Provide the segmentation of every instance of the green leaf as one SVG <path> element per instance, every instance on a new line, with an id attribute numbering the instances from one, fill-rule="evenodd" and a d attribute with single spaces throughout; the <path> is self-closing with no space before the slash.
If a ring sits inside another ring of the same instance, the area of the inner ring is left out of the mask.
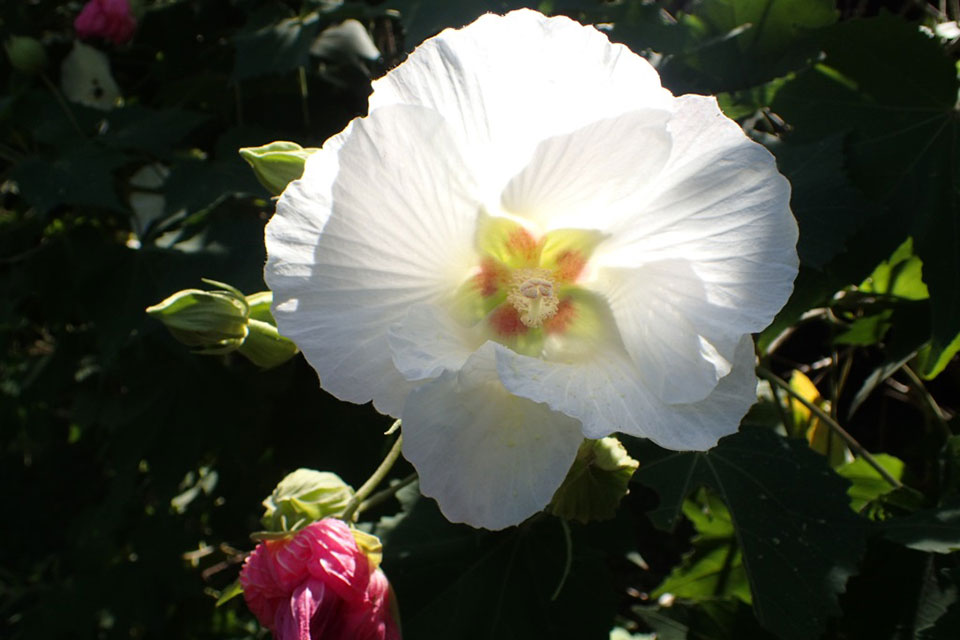
<path id="1" fill-rule="evenodd" d="M 844 250 L 848 238 L 869 219 L 871 207 L 859 194 L 847 178 L 843 165 L 843 134 L 836 134 L 808 144 L 783 144 L 774 148 L 781 171 L 790 180 L 792 188 L 791 208 L 798 221 L 800 233 L 797 249 L 802 263 L 808 267 L 821 268 Z"/>
<path id="2" fill-rule="evenodd" d="M 239 580 L 236 580 L 223 590 L 217 599 L 215 604 L 216 608 L 221 606 L 234 598 L 243 594 L 243 588 Z"/>
<path id="3" fill-rule="evenodd" d="M 750 589 L 742 560 L 742 555 L 735 536 L 733 524 L 726 506 L 714 494 L 703 489 L 683 503 L 683 513 L 694 525 L 698 534 L 692 541 L 694 549 L 684 557 L 683 563 L 675 568 L 652 594 L 656 597 L 668 594 L 681 598 L 698 600 L 711 597 L 734 597 L 750 605 L 751 600 Z"/>
<path id="4" fill-rule="evenodd" d="M 850 130 L 846 164 L 855 183 L 871 197 L 886 204 L 891 214 L 882 221 L 903 236 L 913 235 L 917 253 L 925 265 L 924 280 L 929 288 L 932 308 L 930 352 L 920 372 L 929 378 L 937 374 L 956 347 L 960 328 L 960 297 L 956 291 L 960 278 L 960 168 L 957 164 L 960 138 L 955 107 L 958 86 L 955 66 L 936 41 L 921 34 L 913 24 L 888 15 L 866 20 L 851 20 L 835 25 L 823 39 L 824 61 L 785 84 L 776 95 L 773 108 L 789 122 L 797 139 L 809 140 Z"/>
<path id="5" fill-rule="evenodd" d="M 263 189 L 247 165 L 236 153 L 236 149 L 245 145 L 249 139 L 260 135 L 257 131 L 239 128 L 225 131 L 218 140 L 213 157 L 190 157 L 172 164 L 170 174 L 163 186 L 166 202 L 165 210 L 169 214 L 184 210 L 189 214 L 207 210 L 228 197 L 249 194 L 264 194 Z"/>
<path id="6" fill-rule="evenodd" d="M 282 74 L 308 64 L 310 45 L 319 33 L 320 23 L 319 15 L 314 12 L 303 17 L 291 16 L 289 10 L 279 9 L 283 5 L 273 4 L 265 6 L 252 16 L 246 29 L 235 37 L 236 54 L 233 73 L 234 78 L 238 80 L 272 74 Z"/>
<path id="7" fill-rule="evenodd" d="M 730 638 L 761 640 L 774 639 L 772 635 L 759 626 L 749 606 L 738 600 L 730 598 L 715 598 L 694 602 L 677 601 L 668 606 L 635 606 L 631 610 L 637 617 L 655 631 L 657 640 L 716 640 Z"/>
<path id="8" fill-rule="evenodd" d="M 843 598 L 844 617 L 837 622 L 833 638 L 868 638 L 872 640 L 901 640 L 918 638 L 938 627 L 937 623 L 957 600 L 959 590 L 955 571 L 949 568 L 953 563 L 951 557 L 918 552 L 877 538 L 872 540 L 860 575 L 850 580 L 847 591 Z M 956 627 L 953 632 L 948 638 L 956 638 Z"/>
<path id="9" fill-rule="evenodd" d="M 23 197 L 41 213 L 46 213 L 58 205 L 90 206 L 120 211 L 126 210 L 116 194 L 113 171 L 125 163 L 127 159 L 123 154 L 92 142 L 85 142 L 55 155 L 43 154 L 31 156 L 13 168 L 11 176 L 18 186 Z"/>
<path id="10" fill-rule="evenodd" d="M 755 612 L 762 625 L 785 638 L 808 638 L 820 635 L 829 616 L 839 613 L 836 597 L 854 572 L 865 545 L 865 522 L 849 509 L 845 482 L 831 470 L 823 458 L 799 442 L 786 440 L 763 428 L 750 428 L 723 439 L 708 453 L 655 451 L 644 456 L 632 451 L 641 463 L 635 478 L 660 494 L 660 507 L 648 514 L 661 529 L 673 526 L 680 514 L 685 496 L 696 486 L 707 486 L 723 499 L 732 519 L 750 584 Z"/>
<path id="11" fill-rule="evenodd" d="M 896 250 L 889 259 L 877 266 L 871 274 L 859 287 L 860 292 L 882 294 L 910 300 L 923 300 L 929 297 L 928 289 L 922 280 L 923 264 L 919 257 L 914 254 L 912 238 L 907 238 Z"/>
<path id="12" fill-rule="evenodd" d="M 536 8 L 539 3 L 519 0 L 476 0 L 472 2 L 451 2 L 447 0 L 392 0 L 386 4 L 386 8 L 399 11 L 404 29 L 406 49 L 411 50 L 426 39 L 449 27 L 459 28 L 473 21 L 485 13 L 490 12 L 502 14 L 523 7 Z"/>
<path id="13" fill-rule="evenodd" d="M 138 105 L 133 105 L 111 111 L 107 116 L 108 127 L 103 136 L 103 142 L 115 148 L 142 150 L 161 157 L 168 154 L 174 145 L 208 118 L 204 115 L 179 109 L 153 109 Z"/>
<path id="14" fill-rule="evenodd" d="M 851 500 L 850 506 L 854 511 L 861 512 L 868 504 L 889 493 L 895 489 L 870 465 L 863 458 L 858 458 L 836 469 L 837 473 L 851 482 L 847 492 Z M 904 463 L 896 457 L 885 454 L 874 454 L 874 459 L 898 481 L 902 478 Z"/>
<path id="15" fill-rule="evenodd" d="M 626 32 L 630 44 L 667 54 L 659 68 L 665 84 L 676 92 L 716 93 L 750 88 L 804 66 L 818 53 L 817 36 L 822 29 L 834 23 L 837 15 L 834 3 L 828 0 L 705 0 L 691 5 L 689 13 L 678 13 L 674 18 L 675 25 L 661 25 L 651 14 L 658 9 L 653 3 L 645 18 L 648 25 L 636 26 L 639 20 L 631 21 L 634 33 Z"/>
<path id="16" fill-rule="evenodd" d="M 935 553 L 952 553 L 960 548 L 960 498 L 955 497 L 943 506 L 918 512 L 909 516 L 883 521 L 879 526 L 885 538 L 916 550 Z"/>
<path id="17" fill-rule="evenodd" d="M 939 459 L 940 467 L 939 495 L 941 499 L 960 494 L 960 435 L 953 435 L 946 440 L 940 453 Z"/>
<path id="18" fill-rule="evenodd" d="M 940 597 L 932 600 L 926 608 L 925 621 L 930 621 L 919 629 L 918 640 L 952 640 L 956 638 L 957 632 L 960 627 L 960 599 L 957 595 L 960 590 L 960 571 L 955 569 L 943 572 L 952 583 L 941 589 Z M 948 589 L 952 585 L 952 590 Z"/>
<path id="19" fill-rule="evenodd" d="M 879 344 L 891 325 L 892 310 L 885 310 L 883 312 L 858 318 L 833 340 L 834 344 L 846 345 L 867 346 Z"/>
<path id="20" fill-rule="evenodd" d="M 630 531 L 616 521 L 583 525 L 571 524 L 572 556 L 569 573 L 555 601 L 551 599 L 563 576 L 568 549 L 561 521 L 551 516 L 538 516 L 517 527 L 500 532 L 483 531 L 447 522 L 432 500 L 420 496 L 408 487 L 397 495 L 406 506 L 404 513 L 382 520 L 374 532 L 384 541 L 383 568 L 399 596 L 404 636 L 424 640 L 456 638 L 466 640 L 500 638 L 507 640 L 547 637 L 567 637 L 582 640 L 607 640 L 618 601 L 606 565 L 607 557 L 626 553 Z"/>

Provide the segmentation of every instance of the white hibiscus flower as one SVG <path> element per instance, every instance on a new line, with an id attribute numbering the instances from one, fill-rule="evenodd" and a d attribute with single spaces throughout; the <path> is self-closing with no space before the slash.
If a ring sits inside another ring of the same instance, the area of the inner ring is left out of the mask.
<path id="1" fill-rule="evenodd" d="M 404 454 L 418 470 L 423 494 L 434 497 L 449 520 L 495 529 L 516 524 L 546 506 L 568 470 L 583 439 L 619 432 L 645 437 L 674 450 L 704 450 L 734 431 L 757 395 L 751 334 L 765 328 L 788 298 L 797 269 L 797 227 L 789 209 L 789 184 L 777 171 L 773 157 L 721 113 L 713 97 L 670 95 L 649 63 L 589 26 L 523 9 L 504 16 L 486 15 L 461 30 L 447 30 L 418 47 L 405 62 L 375 83 L 368 116 L 356 119 L 308 160 L 303 177 L 287 188 L 267 229 L 266 281 L 273 290 L 279 330 L 298 344 L 329 393 L 403 419 Z"/>

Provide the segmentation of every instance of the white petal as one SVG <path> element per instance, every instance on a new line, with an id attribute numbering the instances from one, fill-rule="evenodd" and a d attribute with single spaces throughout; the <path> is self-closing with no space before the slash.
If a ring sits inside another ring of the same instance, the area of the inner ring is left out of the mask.
<path id="1" fill-rule="evenodd" d="M 507 211 L 537 221 L 545 230 L 568 227 L 577 228 L 602 228 L 613 213 L 640 197 L 657 177 L 670 154 L 671 140 L 665 125 L 670 116 L 669 111 L 646 109 L 596 121 L 571 133 L 552 137 L 539 144 L 529 164 L 509 182 L 502 196 L 502 206 Z"/>
<path id="2" fill-rule="evenodd" d="M 442 307 L 428 304 L 418 304 L 411 307 L 403 319 L 391 327 L 388 334 L 388 341 L 396 368 L 409 380 L 423 380 L 437 377 L 445 371 L 458 371 L 472 354 L 483 344 L 484 340 L 480 333 L 458 324 Z"/>
<path id="3" fill-rule="evenodd" d="M 796 250 L 797 227 L 789 208 L 790 185 L 777 171 L 773 157 L 763 147 L 749 140 L 736 124 L 723 116 L 712 97 L 686 96 L 676 99 L 676 110 L 668 126 L 673 143 L 667 164 L 633 212 L 615 211 L 603 230 L 609 237 L 593 256 L 595 280 L 586 285 L 607 297 L 626 348 L 648 385 L 664 402 L 694 402 L 707 396 L 717 381 L 726 374 L 740 335 L 765 328 L 789 297 L 798 266 Z"/>
<path id="4" fill-rule="evenodd" d="M 380 412 L 398 415 L 409 386 L 395 369 L 387 342 L 387 329 L 402 318 L 412 304 L 435 300 L 452 291 L 475 260 L 472 244 L 477 209 L 473 184 L 444 121 L 435 113 L 420 107 L 397 105 L 354 121 L 343 137 L 334 162 L 329 153 L 318 153 L 308 162 L 306 175 L 286 192 L 267 230 L 268 261 L 264 277 L 274 293 L 274 313 L 281 333 L 295 341 L 320 376 L 323 387 L 338 398 L 360 403 L 372 400 Z"/>
<path id="5" fill-rule="evenodd" d="M 749 140 L 738 126 L 721 113 L 714 98 L 689 95 L 675 99 L 675 113 L 667 126 L 673 141 L 670 157 L 655 184 L 657 192 L 643 205 L 603 229 L 612 237 L 593 257 L 597 265 L 629 267 L 667 259 L 683 259 L 695 264 L 696 274 L 705 281 L 712 301 L 740 308 L 750 325 L 744 331 L 758 331 L 767 325 L 789 296 L 798 265 L 796 250 L 797 225 L 789 209 L 790 185 L 777 170 L 773 156 L 762 146 Z"/>
<path id="6" fill-rule="evenodd" d="M 646 387 L 667 403 L 691 403 L 707 397 L 720 380 L 729 373 L 734 354 L 741 337 L 746 331 L 738 310 L 712 304 L 707 298 L 705 285 L 697 276 L 691 263 L 683 260 L 667 260 L 648 264 L 632 269 L 607 268 L 600 271 L 590 287 L 605 294 L 625 349 L 635 364 Z"/>
<path id="7" fill-rule="evenodd" d="M 502 382 L 510 392 L 537 402 L 544 402 L 555 410 L 582 421 L 584 435 L 589 438 L 600 438 L 617 431 L 649 438 L 661 446 L 676 450 L 705 450 L 716 444 L 717 440 L 736 431 L 740 421 L 756 398 L 753 343 L 750 336 L 743 336 L 736 351 L 731 372 L 720 381 L 708 397 L 696 403 L 670 405 L 661 401 L 643 384 L 636 367 L 624 353 L 611 349 L 598 353 L 594 359 L 578 364 L 560 364 L 520 355 L 504 348 L 497 350 L 497 368 Z"/>
<path id="8" fill-rule="evenodd" d="M 524 166 L 536 143 L 548 137 L 572 131 L 594 121 L 642 108 L 667 108 L 672 95 L 660 86 L 659 77 L 651 65 L 621 44 L 611 44 L 604 34 L 564 17 L 548 18 L 531 10 L 518 10 L 503 16 L 487 14 L 462 30 L 449 29 L 421 44 L 404 63 L 373 84 L 370 111 L 395 103 L 425 105 L 442 113 L 477 154 L 471 161 L 481 173 L 508 178 Z"/>
<path id="9" fill-rule="evenodd" d="M 572 464 L 582 439 L 579 422 L 539 404 L 509 394 L 498 381 L 493 352 L 496 345 L 488 343 L 471 357 L 459 373 L 448 372 L 412 392 L 403 412 L 403 454 L 418 470 L 421 493 L 437 499 L 440 509 L 449 520 L 491 529 L 501 529 L 521 522 L 547 505 Z"/>

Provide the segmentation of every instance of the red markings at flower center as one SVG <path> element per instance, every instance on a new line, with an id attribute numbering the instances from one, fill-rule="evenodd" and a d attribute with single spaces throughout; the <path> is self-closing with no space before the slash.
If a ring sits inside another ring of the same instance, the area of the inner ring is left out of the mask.
<path id="1" fill-rule="evenodd" d="M 587 263 L 587 259 L 581 251 L 577 250 L 566 250 L 559 254 L 556 260 L 555 277 L 558 281 L 568 283 L 574 282 L 580 275 Z"/>
<path id="2" fill-rule="evenodd" d="M 573 322 L 577 314 L 576 305 L 568 298 L 560 301 L 556 313 L 550 318 L 543 323 L 543 330 L 549 334 L 561 334 L 565 332 Z"/>
<path id="3" fill-rule="evenodd" d="M 518 310 L 509 304 L 503 304 L 493 311 L 488 318 L 489 325 L 498 337 L 507 338 L 518 336 L 526 333 L 530 329 L 522 322 Z"/>
<path id="4" fill-rule="evenodd" d="M 505 273 L 505 268 L 492 258 L 487 257 L 482 260 L 480 267 L 480 271 L 474 277 L 477 287 L 483 297 L 489 297 L 497 293 Z"/>
<path id="5" fill-rule="evenodd" d="M 509 233 L 506 243 L 507 249 L 519 259 L 528 262 L 535 261 L 538 256 L 540 247 L 538 242 L 531 233 L 522 228 L 516 228 Z"/>

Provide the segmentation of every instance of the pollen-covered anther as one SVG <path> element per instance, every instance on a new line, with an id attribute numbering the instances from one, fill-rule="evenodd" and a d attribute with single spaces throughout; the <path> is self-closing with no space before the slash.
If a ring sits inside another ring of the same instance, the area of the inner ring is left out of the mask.
<path id="1" fill-rule="evenodd" d="M 544 269 L 520 269 L 513 274 L 511 288 L 506 300 L 518 311 L 522 323 L 528 327 L 534 328 L 542 326 L 543 322 L 550 319 L 557 313 L 559 302 L 555 292 L 555 287 L 549 271 Z"/>

